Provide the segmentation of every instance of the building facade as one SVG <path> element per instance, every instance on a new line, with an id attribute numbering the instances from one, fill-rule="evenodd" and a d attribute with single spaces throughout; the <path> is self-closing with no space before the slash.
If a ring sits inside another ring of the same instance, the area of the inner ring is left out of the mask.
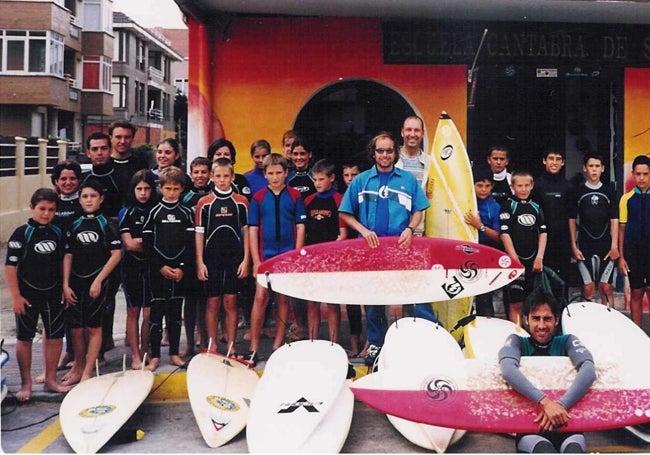
<path id="1" fill-rule="evenodd" d="M 113 49 L 112 18 L 112 0 L 74 0 L 30 1 L 2 0 L 0 7 L 0 135 L 66 139 L 73 142 L 81 142 L 84 136 L 84 121 L 87 116 L 112 116 L 111 72 Z"/>
<path id="2" fill-rule="evenodd" d="M 107 117 L 93 116 L 88 118 L 88 130 L 105 130 L 113 120 L 128 120 L 138 127 L 135 144 L 155 144 L 164 138 L 175 136 L 174 117 L 174 98 L 176 94 L 172 69 L 172 62 L 182 61 L 182 56 L 173 49 L 170 42 L 162 33 L 144 28 L 123 13 L 114 11 L 113 18 L 114 48 L 113 53 L 113 70 L 111 82 L 113 95 L 111 115 Z"/>
<path id="3" fill-rule="evenodd" d="M 472 161 L 484 162 L 489 145 L 507 145 L 512 151 L 511 168 L 527 168 L 536 174 L 542 170 L 542 155 L 547 148 L 562 149 L 567 155 L 566 172 L 567 179 L 581 172 L 583 152 L 594 149 L 605 156 L 610 179 L 622 190 L 629 173 L 626 167 L 636 153 L 650 153 L 650 136 L 643 124 L 650 95 L 650 7 L 647 2 L 567 1 L 532 0 L 523 2 L 465 0 L 432 2 L 376 0 L 370 9 L 365 3 L 346 0 L 323 2 L 200 0 L 175 0 L 188 18 L 190 39 L 188 151 L 202 155 L 210 141 L 225 135 L 240 150 L 246 150 L 255 139 L 266 138 L 277 151 L 283 131 L 294 129 L 308 140 L 316 158 L 329 157 L 340 163 L 352 158 L 363 159 L 363 149 L 369 137 L 383 129 L 399 135 L 402 118 L 415 113 L 425 120 L 427 150 L 442 110 L 450 114 L 464 137 Z M 253 166 L 245 152 L 237 162 L 239 172 Z"/>

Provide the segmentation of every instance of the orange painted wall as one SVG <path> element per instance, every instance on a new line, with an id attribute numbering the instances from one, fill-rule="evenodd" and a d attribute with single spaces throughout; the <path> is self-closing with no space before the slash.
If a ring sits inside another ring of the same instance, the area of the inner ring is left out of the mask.
<path id="1" fill-rule="evenodd" d="M 238 152 L 236 171 L 243 172 L 253 166 L 248 153 L 252 141 L 262 138 L 269 140 L 274 151 L 280 151 L 281 134 L 292 126 L 302 107 L 320 90 L 339 81 L 358 79 L 372 80 L 392 88 L 402 95 L 424 120 L 430 144 L 441 111 L 445 110 L 451 115 L 464 138 L 467 134 L 466 83 L 466 67 L 462 65 L 383 65 L 381 22 L 376 19 L 351 18 L 234 18 L 224 41 L 221 31 L 215 32 L 211 43 L 206 43 L 207 35 L 200 24 L 190 22 L 191 49 L 190 56 L 190 125 L 188 154 L 205 154 L 210 134 L 214 140 L 221 127 L 226 137 L 233 142 Z"/>
<path id="2" fill-rule="evenodd" d="M 650 118 L 648 114 L 648 106 L 650 106 L 650 69 L 644 68 L 626 68 L 624 85 L 625 89 L 624 102 L 624 160 L 625 192 L 635 187 L 631 173 L 631 163 L 637 155 L 644 154 L 650 155 Z"/>

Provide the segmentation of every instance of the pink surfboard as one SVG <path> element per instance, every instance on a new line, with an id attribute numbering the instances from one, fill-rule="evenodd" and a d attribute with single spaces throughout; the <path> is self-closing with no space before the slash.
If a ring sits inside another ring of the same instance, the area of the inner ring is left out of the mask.
<path id="1" fill-rule="evenodd" d="M 523 266 L 501 251 L 477 243 L 448 239 L 415 237 L 407 250 L 398 246 L 396 237 L 382 237 L 378 248 L 370 248 L 364 239 L 357 239 L 317 244 L 287 252 L 262 263 L 258 269 L 257 281 L 264 286 L 271 285 L 273 291 L 299 298 L 328 303 L 375 305 L 389 305 L 451 300 L 482 294 L 502 287 L 512 281 L 523 272 Z"/>
<path id="2" fill-rule="evenodd" d="M 484 432 L 513 433 L 537 433 L 540 427 L 534 421 L 540 410 L 538 406 L 507 386 L 495 361 L 488 362 L 476 359 L 466 359 L 461 362 L 440 367 L 436 373 L 422 371 L 418 374 L 412 374 L 407 385 L 403 377 L 393 376 L 389 371 L 380 371 L 359 379 L 353 383 L 352 390 L 357 399 L 382 412 L 420 423 Z M 599 431 L 650 422 L 650 374 L 640 375 L 615 363 L 602 363 L 596 367 L 598 378 L 586 395 L 569 410 L 569 424 L 557 431 L 566 432 Z M 520 367 L 529 378 L 552 399 L 561 398 L 577 373 L 567 357 L 523 357 Z"/>

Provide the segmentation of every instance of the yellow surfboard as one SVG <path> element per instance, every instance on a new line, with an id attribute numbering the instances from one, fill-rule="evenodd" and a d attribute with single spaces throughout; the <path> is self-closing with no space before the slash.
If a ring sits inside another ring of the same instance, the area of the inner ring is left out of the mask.
<path id="1" fill-rule="evenodd" d="M 477 212 L 477 203 L 474 188 L 472 170 L 467 151 L 459 132 L 450 116 L 443 110 L 438 123 L 429 156 L 431 160 L 429 170 L 427 185 L 427 194 L 431 206 L 425 213 L 425 235 L 429 237 L 439 237 L 478 242 L 478 231 L 464 222 L 464 214 L 469 211 Z M 448 301 L 436 302 L 432 304 L 434 310 L 447 330 L 451 331 L 459 320 L 468 315 L 471 309 L 472 297 Z M 451 332 L 455 339 L 460 342 L 463 331 L 459 329 Z"/>

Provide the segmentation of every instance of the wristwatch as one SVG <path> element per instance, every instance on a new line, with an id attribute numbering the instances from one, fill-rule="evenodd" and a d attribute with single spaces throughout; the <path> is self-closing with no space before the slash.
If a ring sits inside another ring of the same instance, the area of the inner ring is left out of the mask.
<path id="1" fill-rule="evenodd" d="M 479 231 L 481 232 L 485 232 L 487 228 L 484 224 L 481 224 L 480 228 L 479 226 Z"/>

